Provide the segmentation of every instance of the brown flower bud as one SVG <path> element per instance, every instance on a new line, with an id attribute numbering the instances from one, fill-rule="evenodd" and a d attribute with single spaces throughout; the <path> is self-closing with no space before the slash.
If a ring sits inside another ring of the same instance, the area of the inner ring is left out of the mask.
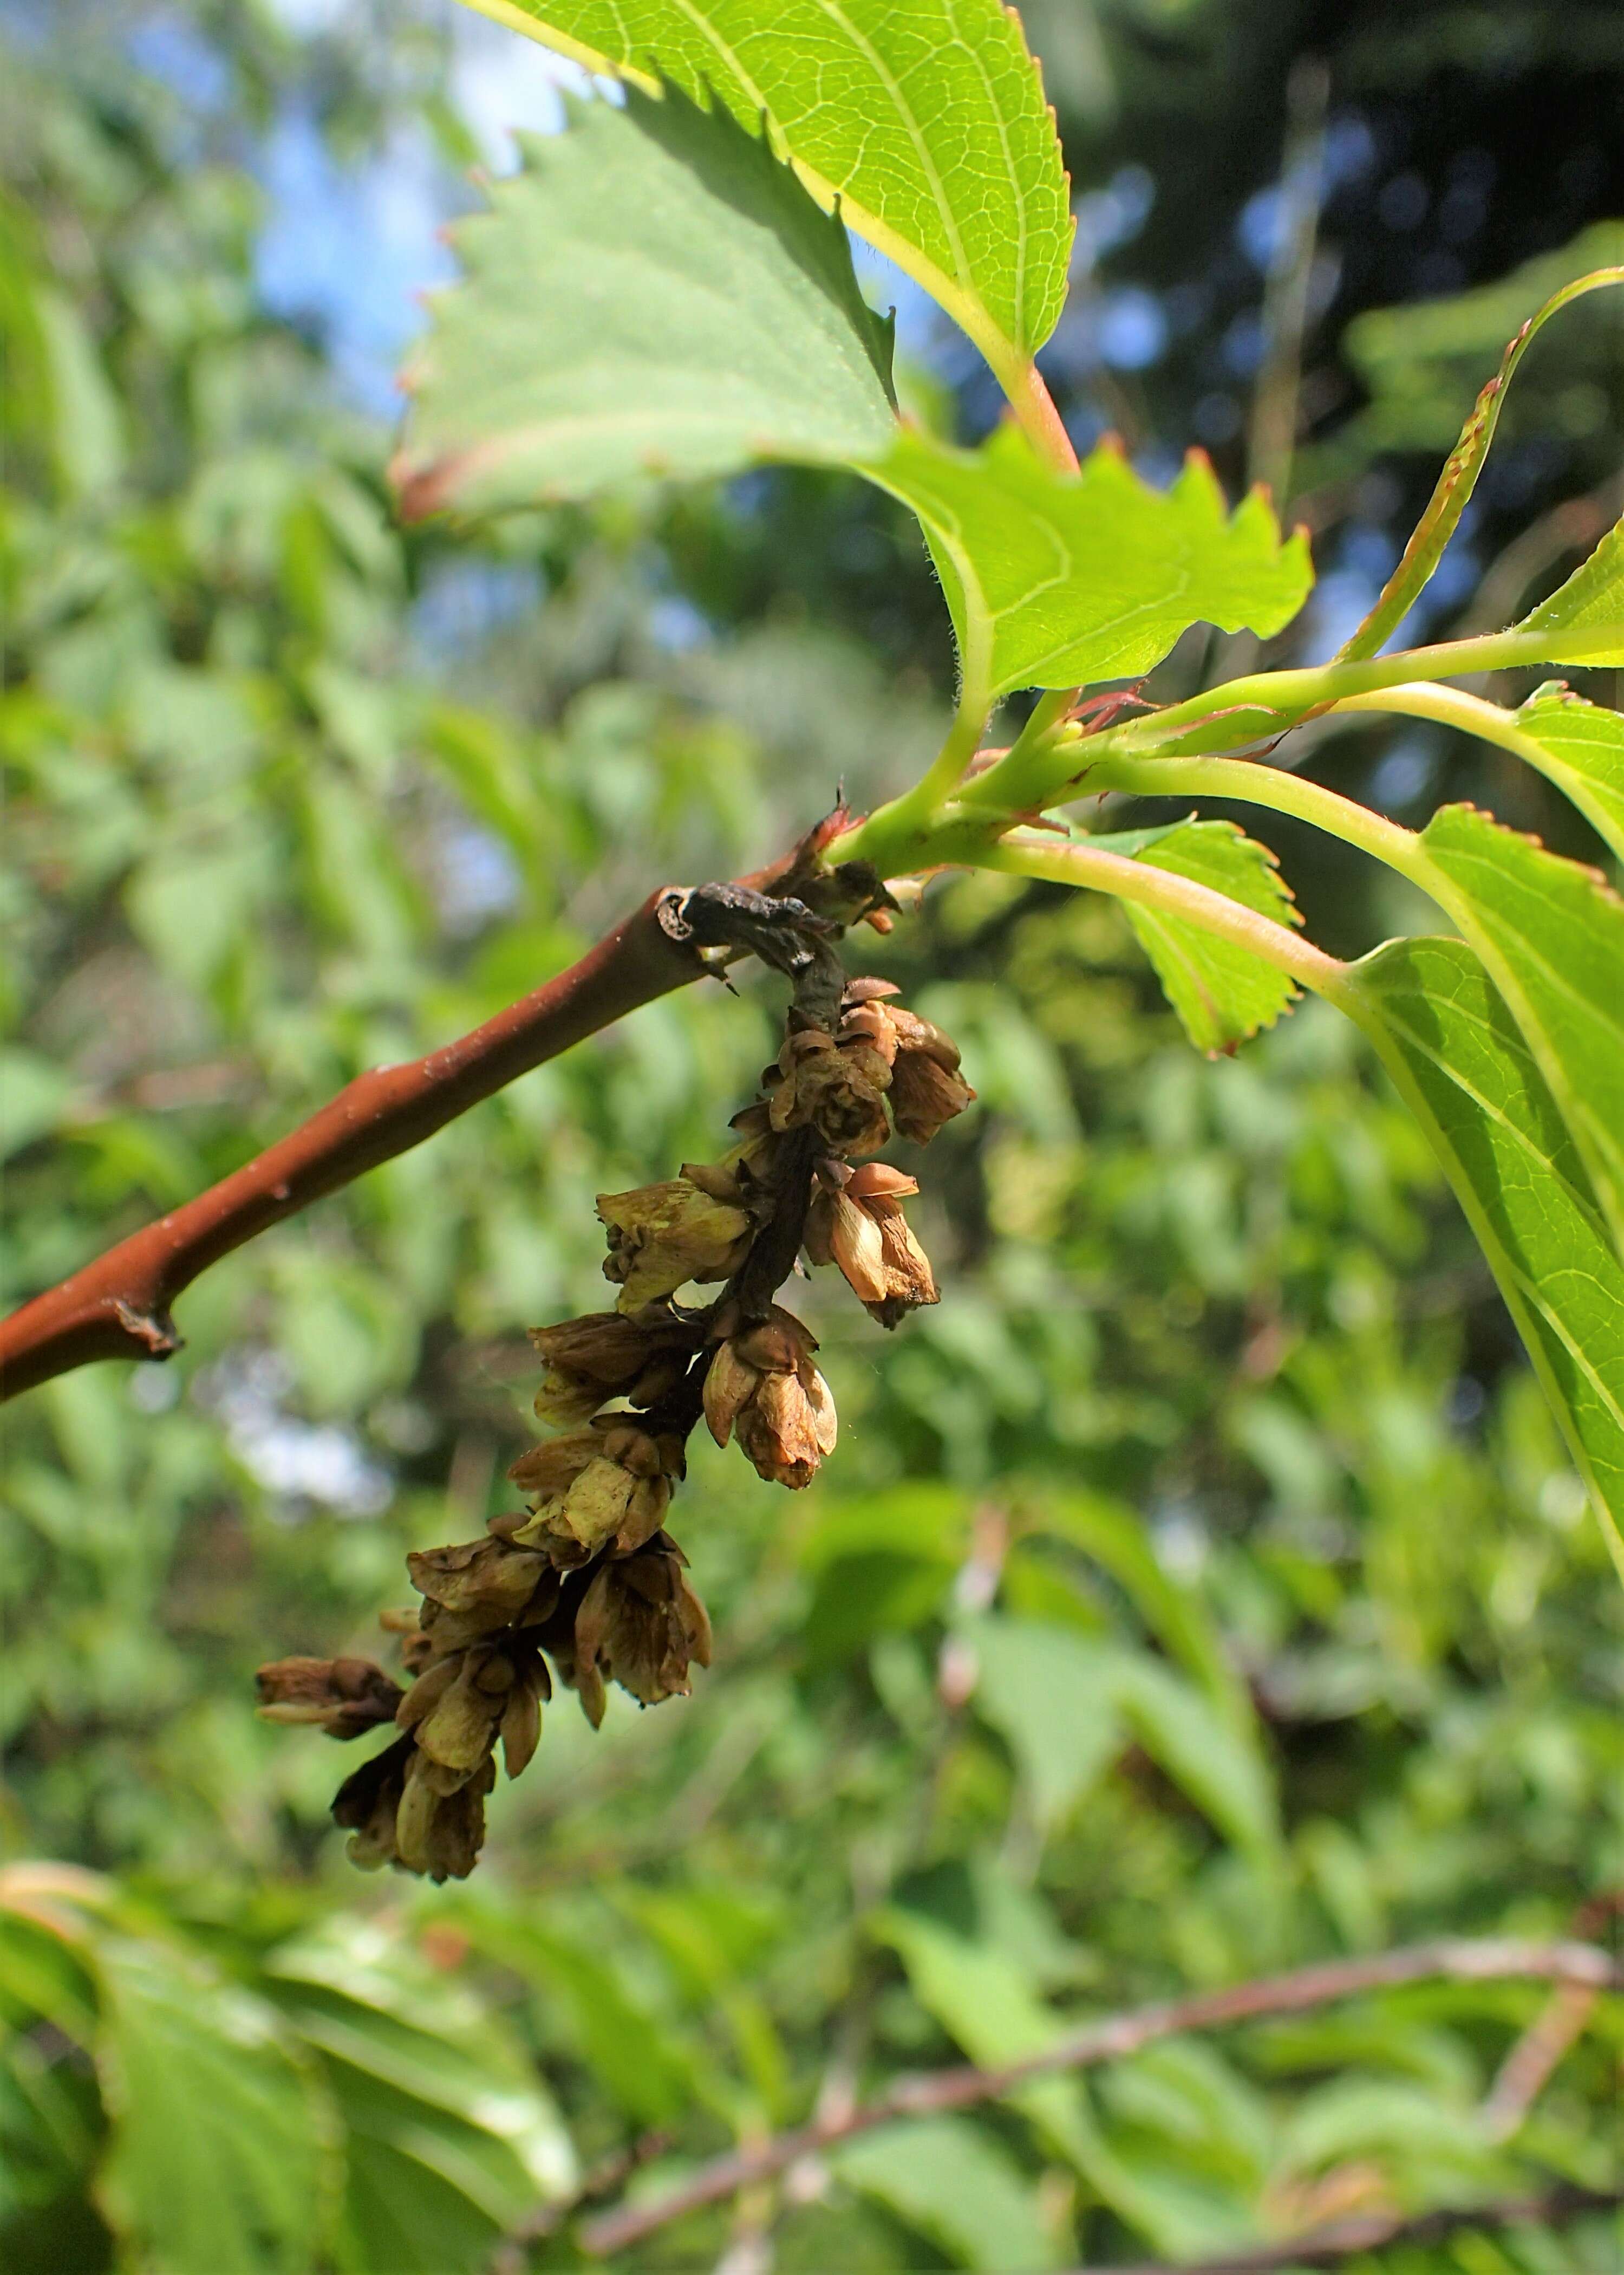
<path id="1" fill-rule="evenodd" d="M 888 1142 L 890 1133 L 882 1096 L 892 1077 L 882 1055 L 861 1037 L 843 1047 L 820 1028 L 804 1028 L 787 1036 L 778 1063 L 781 1077 L 768 1103 L 772 1126 L 779 1130 L 814 1124 L 825 1142 L 838 1154 L 860 1155 L 876 1152 Z"/>
<path id="2" fill-rule="evenodd" d="M 726 1279 L 748 1252 L 752 1223 L 741 1207 L 713 1198 L 683 1177 L 623 1193 L 598 1197 L 597 1212 L 608 1231 L 609 1252 L 603 1267 L 606 1277 L 622 1285 L 618 1309 L 629 1312 L 673 1292 L 690 1281 L 710 1281 Z"/>
<path id="3" fill-rule="evenodd" d="M 960 1053 L 949 1039 L 929 1022 L 896 1006 L 888 1012 L 896 1032 L 897 1046 L 892 1074 L 891 1106 L 898 1133 L 916 1143 L 927 1144 L 940 1127 L 974 1100 L 976 1094 L 959 1072 Z"/>
<path id="4" fill-rule="evenodd" d="M 521 1663 L 499 1726 L 505 1768 L 510 1780 L 518 1777 L 533 1756 L 541 1731 L 543 1701 L 551 1697 L 551 1683 L 546 1665 L 539 1652 L 530 1652 Z"/>
<path id="5" fill-rule="evenodd" d="M 479 1644 L 435 1664 L 421 1676 L 402 1701 L 397 1718 L 403 1728 L 414 1730 L 419 1752 L 441 1772 L 438 1787 L 448 1793 L 479 1770 L 502 1735 L 510 1776 L 516 1776 L 532 1757 L 540 1731 L 540 1700 L 550 1693 L 545 1667 L 533 1645 L 516 1643 L 499 1645 Z"/>
<path id="6" fill-rule="evenodd" d="M 674 1382 L 692 1342 L 691 1334 L 663 1303 L 631 1314 L 619 1311 L 590 1315 L 530 1331 L 530 1340 L 546 1362 L 547 1373 L 533 1403 L 538 1418 L 558 1424 L 578 1424 L 588 1419 L 613 1398 L 638 1395 L 662 1361 Z"/>
<path id="7" fill-rule="evenodd" d="M 403 1699 L 397 1720 L 415 1730 L 419 1749 L 433 1762 L 461 1777 L 472 1773 L 490 1752 L 516 1677 L 512 1658 L 488 1644 L 474 1644 L 431 1667 Z"/>
<path id="8" fill-rule="evenodd" d="M 894 1328 L 911 1310 L 939 1302 L 939 1294 L 927 1256 L 906 1221 L 903 1202 L 918 1190 L 917 1181 L 884 1164 L 869 1162 L 856 1168 L 838 1198 L 872 1224 L 879 1241 L 878 1273 L 866 1275 L 863 1285 L 836 1253 L 835 1259 L 872 1316 L 886 1328 Z M 865 1270 L 872 1261 L 871 1244 L 865 1243 L 861 1254 Z"/>
<path id="9" fill-rule="evenodd" d="M 670 1473 L 681 1465 L 681 1446 L 658 1440 L 634 1424 L 608 1416 L 594 1431 L 581 1434 L 568 1460 L 551 1468 L 523 1456 L 509 1474 L 525 1485 L 538 1470 L 554 1485 L 545 1491 L 533 1516 L 514 1535 L 515 1542 L 538 1550 L 554 1565 L 565 1569 L 585 1562 L 608 1547 L 618 1554 L 631 1553 L 659 1529 L 671 1496 Z M 554 1447 L 533 1449 L 543 1456 L 572 1441 L 557 1440 Z"/>
<path id="10" fill-rule="evenodd" d="M 468 1877 L 475 1863 L 485 1835 L 484 1799 L 495 1784 L 495 1763 L 488 1756 L 471 1777 L 448 1791 L 432 1760 L 417 1749 L 408 1764 L 395 1822 L 394 1860 L 407 1871 L 428 1876 L 437 1882 Z"/>
<path id="11" fill-rule="evenodd" d="M 328 1660 L 295 1656 L 261 1667 L 255 1676 L 261 1719 L 284 1725 L 319 1727 L 328 1736 L 348 1742 L 393 1719 L 402 1695 L 399 1686 L 373 1662 L 351 1656 Z"/>
<path id="12" fill-rule="evenodd" d="M 762 1478 L 798 1489 L 809 1484 L 823 1456 L 833 1451 L 836 1440 L 836 1411 L 827 1384 L 811 1359 L 817 1343 L 800 1321 L 775 1306 L 767 1321 L 727 1336 L 719 1346 L 706 1377 L 704 1395 L 706 1417 L 714 1437 L 722 1446 L 733 1435 Z"/>
<path id="13" fill-rule="evenodd" d="M 574 1632 L 573 1677 L 589 1719 L 597 1727 L 603 1717 L 605 1678 L 615 1680 L 646 1705 L 690 1692 L 690 1663 L 711 1664 L 711 1629 L 704 1606 L 686 1580 L 682 1551 L 661 1532 L 632 1556 L 604 1564 L 594 1576 L 578 1612 Z"/>
<path id="14" fill-rule="evenodd" d="M 423 1617 L 429 1606 L 390 1608 L 379 1613 L 378 1624 L 386 1633 L 401 1637 L 400 1656 L 407 1674 L 414 1677 L 425 1669 L 435 1654 L 435 1645 L 423 1627 Z"/>
<path id="15" fill-rule="evenodd" d="M 877 1221 L 840 1187 L 820 1190 L 810 1207 L 805 1226 L 805 1245 L 814 1265 L 835 1263 L 864 1304 L 883 1300 L 888 1291 L 881 1236 Z"/>

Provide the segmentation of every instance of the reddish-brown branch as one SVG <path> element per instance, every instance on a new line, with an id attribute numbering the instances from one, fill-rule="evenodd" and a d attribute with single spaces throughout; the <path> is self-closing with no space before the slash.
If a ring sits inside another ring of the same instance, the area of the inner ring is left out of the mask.
<path id="1" fill-rule="evenodd" d="M 1605 1951 L 1586 1943 L 1443 1939 L 1379 1954 L 1318 1965 L 1105 2017 L 1061 2037 L 1042 2052 L 996 2069 L 965 2066 L 896 2080 L 874 2099 L 710 2161 L 661 2198 L 588 2219 L 577 2232 L 585 2249 L 604 2257 L 640 2242 L 674 2219 L 776 2176 L 804 2158 L 892 2120 L 946 2112 L 1008 2096 L 1035 2078 L 1122 2058 L 1168 2036 L 1308 2010 L 1346 1997 L 1426 1981 L 1546 1980 L 1602 1991 L 1624 1989 L 1624 1968 Z"/>
<path id="2" fill-rule="evenodd" d="M 476 1030 L 414 1062 L 375 1069 L 359 1077 L 310 1119 L 208 1190 L 129 1237 L 0 1323 L 0 1398 L 9 1397 L 94 1359 L 168 1357 L 180 1344 L 170 1306 L 205 1268 L 260 1233 L 420 1142 L 501 1087 L 640 1006 L 699 977 L 704 967 L 692 948 L 675 942 L 658 921 L 658 892 L 571 967 Z"/>

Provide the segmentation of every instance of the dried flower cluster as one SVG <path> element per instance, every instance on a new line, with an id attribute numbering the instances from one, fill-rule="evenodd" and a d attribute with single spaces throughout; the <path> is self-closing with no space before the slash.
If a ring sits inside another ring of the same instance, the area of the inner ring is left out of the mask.
<path id="1" fill-rule="evenodd" d="M 261 1710 L 272 1721 L 313 1725 L 344 1741 L 390 1723 L 399 1735 L 340 1786 L 333 1808 L 358 1864 L 461 1878 L 474 1867 L 499 1749 L 510 1778 L 534 1755 L 555 1678 L 574 1689 L 595 1727 L 613 1680 L 646 1705 L 689 1691 L 691 1666 L 710 1664 L 710 1624 L 665 1522 L 691 1431 L 702 1417 L 721 1446 L 735 1441 L 764 1480 L 804 1488 L 836 1443 L 836 1410 L 807 1327 L 773 1299 L 803 1251 L 814 1265 L 835 1264 L 872 1316 L 888 1328 L 939 1296 L 930 1265 L 903 1212 L 916 1180 L 872 1159 L 895 1132 L 922 1145 L 971 1100 L 955 1047 L 940 1031 L 895 1003 L 890 984 L 868 978 L 846 986 L 832 1024 L 821 1023 L 797 995 L 778 1059 L 762 1073 L 762 1096 L 733 1119 L 737 1143 L 717 1162 L 685 1165 L 676 1179 L 598 1198 L 616 1308 L 531 1331 L 545 1370 L 534 1411 L 559 1432 L 520 1455 L 509 1473 L 527 1506 L 492 1518 L 483 1538 L 409 1555 L 419 1611 L 385 1614 L 383 1624 L 402 1636 L 404 1686 L 367 1659 L 285 1659 L 259 1671 Z M 678 1292 L 691 1284 L 722 1285 L 708 1306 L 683 1306 Z"/>

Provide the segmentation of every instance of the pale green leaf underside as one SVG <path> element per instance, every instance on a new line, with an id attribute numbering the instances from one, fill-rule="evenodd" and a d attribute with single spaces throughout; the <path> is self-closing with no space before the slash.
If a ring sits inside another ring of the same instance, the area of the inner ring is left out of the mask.
<path id="1" fill-rule="evenodd" d="M 1558 786 L 1585 815 L 1618 858 L 1624 861 L 1624 714 L 1585 701 L 1554 680 L 1539 687 L 1506 721 L 1523 757 Z"/>
<path id="2" fill-rule="evenodd" d="M 676 94 L 657 102 L 631 89 L 624 109 L 605 102 L 574 106 L 567 132 L 525 141 L 524 172 L 494 185 L 492 209 L 459 223 L 454 237 L 465 280 L 436 299 L 434 324 L 406 377 L 413 404 L 395 472 L 405 511 L 477 513 L 586 495 L 642 472 L 700 479 L 773 457 L 833 464 L 885 452 L 893 438 L 889 327 L 865 306 L 854 280 L 846 236 L 767 149 L 720 110 L 705 110 Z"/>
<path id="3" fill-rule="evenodd" d="M 1227 1052 L 1276 1021 L 1298 992 L 1288 976 L 1248 950 L 1181 918 L 1126 903 L 1124 910 L 1193 1046 L 1209 1054 Z M 1193 880 L 1282 925 L 1300 922 L 1273 854 L 1226 820 L 1191 820 L 1161 833 L 1136 857 L 1147 864 Z"/>
<path id="4" fill-rule="evenodd" d="M 1193 453 L 1170 491 L 1152 489 L 1113 447 L 1096 449 L 1076 477 L 1046 468 L 1017 430 L 1005 426 L 976 452 L 951 450 L 910 430 L 900 435 L 888 457 L 863 470 L 910 506 L 925 525 L 956 623 L 967 688 L 988 699 L 1021 687 L 1067 687 L 1145 673 L 1197 622 L 1271 636 L 1295 616 L 1313 583 L 1306 537 L 1299 532 L 1283 543 L 1266 497 L 1255 490 L 1230 515 L 1206 460 Z"/>
<path id="5" fill-rule="evenodd" d="M 1064 301 L 1073 225 L 1058 138 L 1016 19 L 995 0 L 783 0 L 767 9 L 758 0 L 468 0 L 468 4 L 597 72 L 668 83 L 698 98 L 707 88 L 755 133 L 765 116 L 771 138 L 826 208 L 840 198 L 842 221 L 897 262 L 947 308 L 997 367 L 1027 360 L 1052 333 Z"/>
<path id="6" fill-rule="evenodd" d="M 1431 578 L 1460 521 L 1492 442 L 1508 385 L 1532 340 L 1552 316 L 1575 300 L 1600 288 L 1624 283 L 1624 266 L 1608 265 L 1563 283 L 1530 317 L 1507 347 L 1499 369 L 1481 390 L 1397 568 L 1370 612 L 1338 654 L 1339 661 L 1378 654 Z M 1525 628 L 1551 629 L 1572 619 L 1542 621 L 1538 611 Z M 1613 624 L 1624 642 L 1623 611 L 1614 610 Z M 1586 656 L 1572 659 L 1585 661 L 1613 659 Z"/>
<path id="7" fill-rule="evenodd" d="M 1550 597 L 1514 627 L 1520 631 L 1537 633 L 1563 632 L 1563 660 L 1591 666 L 1624 666 L 1624 521 L 1612 530 L 1582 566 Z M 1575 634 L 1585 635 L 1582 645 L 1575 648 L 1571 638 Z"/>
<path id="8" fill-rule="evenodd" d="M 1451 910 L 1480 952 L 1536 1056 L 1585 1161 L 1596 1192 L 1624 1253 L 1624 905 L 1591 870 L 1547 852 L 1537 842 L 1506 828 L 1469 806 L 1451 805 L 1436 813 L 1422 836 L 1423 847 L 1465 905 Z"/>
<path id="9" fill-rule="evenodd" d="M 1352 969 L 1346 1004 L 1365 1025 L 1402 1093 L 1423 1122 L 1481 1243 L 1609 1533 L 1616 1561 L 1624 1561 L 1624 1273 L 1594 1199 L 1593 1189 L 1553 1097 L 1510 1014 L 1471 949 L 1459 940 L 1415 939 L 1391 942 Z"/>
<path id="10" fill-rule="evenodd" d="M 945 2115 L 880 2128 L 837 2151 L 834 2166 L 845 2184 L 879 2199 L 910 2226 L 929 2237 L 956 2264 L 986 2271 L 1047 2269 L 1058 2264 L 1054 2241 L 1039 2215 L 1035 2188 L 996 2139 L 965 2119 Z"/>
<path id="11" fill-rule="evenodd" d="M 385 1937 L 368 1923 L 341 1916 L 274 1954 L 268 1963 L 270 1986 L 292 2028 L 329 2061 L 340 2108 L 356 2128 L 408 2164 L 423 2165 L 467 2203 L 476 2232 L 486 2218 L 510 2226 L 528 2208 L 566 2193 L 577 2177 L 573 2153 L 562 2120 L 522 2048 L 493 2015 L 481 2013 L 459 1986 L 437 1976 L 404 1939 Z"/>
<path id="12" fill-rule="evenodd" d="M 320 2229 L 327 2205 L 323 2168 L 329 2151 L 323 2117 L 306 2077 L 283 2048 L 269 2010 L 148 1944 L 108 1938 L 94 1952 L 103 2007 L 98 2063 L 114 2130 L 100 2188 L 103 2205 L 132 2265 L 159 2267 L 167 2275 L 301 2275 L 321 2258 Z"/>

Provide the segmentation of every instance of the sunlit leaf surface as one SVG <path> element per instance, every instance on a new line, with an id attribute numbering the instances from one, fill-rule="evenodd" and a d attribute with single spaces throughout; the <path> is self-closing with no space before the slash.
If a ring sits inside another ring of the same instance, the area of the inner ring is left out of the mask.
<path id="1" fill-rule="evenodd" d="M 1484 957 L 1564 1113 L 1617 1243 L 1624 1251 L 1624 905 L 1594 871 L 1560 858 L 1470 807 L 1451 805 L 1434 816 L 1422 836 L 1423 847 L 1463 900 L 1459 918 Z"/>
<path id="2" fill-rule="evenodd" d="M 1556 680 L 1537 689 L 1506 721 L 1524 758 L 1567 793 L 1619 858 L 1624 860 L 1624 714 L 1583 699 Z"/>
<path id="3" fill-rule="evenodd" d="M 471 0 L 483 11 L 555 48 L 591 69 L 666 80 L 693 96 L 710 89 L 753 133 L 765 118 L 769 134 L 826 207 L 839 198 L 843 221 L 918 278 L 996 359 L 1029 357 L 1052 333 L 1065 296 L 1071 225 L 1059 142 L 1016 16 L 993 0 L 792 0 L 767 11 L 752 0 Z"/>
<path id="4" fill-rule="evenodd" d="M 1370 1012 L 1370 1029 L 1402 1092 L 1426 1125 L 1492 1267 L 1615 1543 L 1624 1519 L 1624 1270 L 1610 1241 L 1588 1174 L 1532 1054 L 1472 951 L 1462 941 L 1421 939 L 1389 943 L 1356 968 L 1356 994 Z"/>
<path id="5" fill-rule="evenodd" d="M 925 525 L 956 624 L 968 684 L 991 697 L 1023 686 L 1063 687 L 1144 674 L 1163 658 L 1187 628 L 1200 622 L 1272 635 L 1295 616 L 1313 582 L 1306 537 L 1299 533 L 1282 542 L 1273 512 L 1261 492 L 1251 493 L 1230 515 L 1207 461 L 1193 454 L 1170 491 L 1154 491 L 1113 447 L 1098 448 L 1076 478 L 1044 467 L 1017 431 L 1006 427 L 977 452 L 949 450 L 916 433 L 903 434 L 887 459 L 865 470 L 911 506 Z"/>
<path id="6" fill-rule="evenodd" d="M 526 142 L 525 170 L 492 186 L 492 210 L 459 223 L 455 235 L 466 280 L 437 300 L 435 323 L 407 377 L 414 406 L 395 473 L 409 515 L 448 508 L 467 514 L 586 495 L 638 475 L 712 476 L 771 457 L 835 462 L 883 452 L 892 435 L 889 327 L 870 313 L 856 287 L 846 237 L 767 149 L 720 109 L 706 110 L 677 94 L 658 102 L 632 89 L 623 108 L 604 102 L 576 107 L 568 132 Z"/>
<path id="7" fill-rule="evenodd" d="M 1615 526 L 1559 590 L 1519 623 L 1515 629 L 1526 634 L 1562 634 L 1561 660 L 1590 666 L 1624 666 L 1624 522 Z"/>

